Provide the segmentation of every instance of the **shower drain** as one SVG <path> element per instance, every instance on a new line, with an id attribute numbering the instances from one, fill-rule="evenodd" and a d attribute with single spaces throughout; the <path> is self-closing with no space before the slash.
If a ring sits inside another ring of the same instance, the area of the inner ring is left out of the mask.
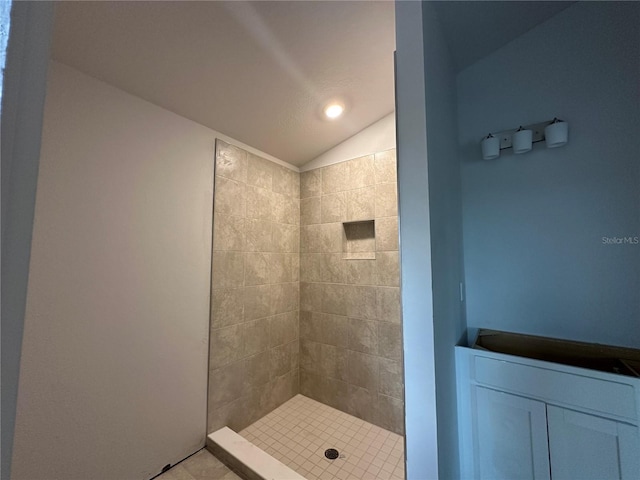
<path id="1" fill-rule="evenodd" d="M 337 459 L 339 457 L 339 453 L 338 450 L 331 448 L 329 449 L 327 449 L 324 453 L 325 457 L 331 460 Z"/>

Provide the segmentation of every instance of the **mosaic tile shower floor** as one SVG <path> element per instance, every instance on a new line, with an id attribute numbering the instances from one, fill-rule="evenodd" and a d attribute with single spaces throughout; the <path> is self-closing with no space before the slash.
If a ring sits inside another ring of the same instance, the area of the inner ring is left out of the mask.
<path id="1" fill-rule="evenodd" d="M 302 395 L 297 395 L 278 408 L 245 429 L 238 433 L 242 436 L 309 480 L 404 480 L 404 441 L 403 437 L 311 399 Z M 340 457 L 334 460 L 326 459 L 324 451 L 332 447 L 339 451 Z"/>

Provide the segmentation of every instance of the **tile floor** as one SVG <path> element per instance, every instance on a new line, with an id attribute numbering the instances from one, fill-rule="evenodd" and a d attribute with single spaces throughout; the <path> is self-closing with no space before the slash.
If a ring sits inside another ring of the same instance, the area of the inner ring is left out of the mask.
<path id="1" fill-rule="evenodd" d="M 207 450 L 203 449 L 179 463 L 166 472 L 156 477 L 154 480 L 243 480 L 211 454 Z"/>
<path id="2" fill-rule="evenodd" d="M 404 480 L 404 442 L 403 437 L 301 395 L 297 395 L 289 401 L 245 429 L 238 433 L 309 480 Z M 336 448 L 340 453 L 340 457 L 332 461 L 325 458 L 324 451 L 329 448 Z"/>

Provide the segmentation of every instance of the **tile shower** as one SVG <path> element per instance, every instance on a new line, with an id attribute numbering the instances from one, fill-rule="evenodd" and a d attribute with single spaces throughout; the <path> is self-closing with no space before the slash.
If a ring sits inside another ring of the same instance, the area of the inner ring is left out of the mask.
<path id="1" fill-rule="evenodd" d="M 300 334 L 300 393 L 396 433 L 403 433 L 403 387 L 402 378 L 397 206 L 395 151 L 388 151 L 301 173 Z"/>
<path id="2" fill-rule="evenodd" d="M 304 172 L 300 174 L 219 140 L 216 147 L 208 416 L 208 433 L 227 426 L 239 433 L 298 393 L 396 434 L 403 434 L 403 389 L 398 244 L 398 228 L 395 149 Z"/>
<path id="3" fill-rule="evenodd" d="M 214 204 L 208 410 L 208 433 L 227 425 L 237 432 L 298 393 L 299 234 L 299 174 L 221 141 L 217 141 Z"/>

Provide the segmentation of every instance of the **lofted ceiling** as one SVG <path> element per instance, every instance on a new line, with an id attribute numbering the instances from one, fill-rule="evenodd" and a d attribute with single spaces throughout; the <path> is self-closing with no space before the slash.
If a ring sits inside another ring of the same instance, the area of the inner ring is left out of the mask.
<path id="1" fill-rule="evenodd" d="M 394 1 L 122 1 L 90 2 L 72 1 L 57 3 L 52 57 L 92 76 L 297 166 L 303 165 L 394 110 L 393 53 L 395 46 Z M 441 1 L 436 3 L 437 15 L 458 72 L 574 3 L 567 1 Z M 322 107 L 333 98 L 346 103 L 346 112 L 339 120 L 330 121 L 323 118 Z"/>
<path id="2" fill-rule="evenodd" d="M 570 6 L 575 1 L 484 1 L 435 1 L 437 14 L 456 69 L 458 72 L 474 63 Z"/>
<path id="3" fill-rule="evenodd" d="M 60 2 L 56 6 L 53 48 L 53 58 L 119 88 L 295 165 L 301 165 L 321 154 L 394 110 L 393 57 L 395 47 L 394 2 L 311 1 L 281 2 L 260 1 L 254 2 L 126 1 L 122 2 Z M 322 106 L 335 97 L 346 104 L 345 114 L 338 120 L 331 121 L 323 119 Z"/>

